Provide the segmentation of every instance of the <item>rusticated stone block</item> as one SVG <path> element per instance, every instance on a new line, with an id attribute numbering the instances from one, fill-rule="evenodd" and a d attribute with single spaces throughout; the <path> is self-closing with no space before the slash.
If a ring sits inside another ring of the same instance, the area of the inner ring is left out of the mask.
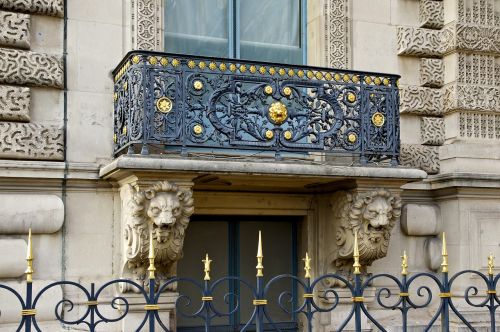
<path id="1" fill-rule="evenodd" d="M 420 62 L 420 81 L 422 86 L 427 87 L 439 87 L 443 86 L 444 82 L 444 67 L 443 60 L 439 59 L 422 58 Z"/>
<path id="2" fill-rule="evenodd" d="M 444 25 L 444 5 L 442 1 L 430 0 L 420 0 L 419 7 L 419 16 L 421 27 L 435 29 L 441 29 Z"/>
<path id="3" fill-rule="evenodd" d="M 427 115 L 441 115 L 443 111 L 443 96 L 441 90 L 437 89 L 422 87 L 408 86 L 400 90 L 400 107 L 401 113 L 409 113 Z"/>
<path id="4" fill-rule="evenodd" d="M 443 145 L 445 140 L 445 133 L 444 120 L 441 118 L 421 117 L 421 132 L 422 144 L 427 145 Z"/>
<path id="5" fill-rule="evenodd" d="M 39 53 L 10 49 L 0 48 L 0 83 L 24 85 L 48 86 L 62 88 L 63 86 L 63 73 L 62 58 L 59 56 L 48 55 L 43 53 Z"/>
<path id="6" fill-rule="evenodd" d="M 63 18 L 64 14 L 64 0 L 0 0 L 0 8 L 16 11 L 36 14 L 40 15 L 55 16 Z"/>
<path id="7" fill-rule="evenodd" d="M 429 174 L 437 174 L 440 168 L 440 164 L 438 147 L 430 146 L 426 146 L 415 144 L 402 144 L 400 152 L 400 161 L 401 165 L 421 169 L 425 171 Z"/>
<path id="8" fill-rule="evenodd" d="M 9 159 L 24 159 L 47 160 L 64 160 L 63 130 L 54 126 L 46 126 L 28 123 L 4 122 L 0 124 L 0 158 Z"/>
<path id="9" fill-rule="evenodd" d="M 12 46 L 12 47 L 28 49 L 30 48 L 30 16 L 26 14 L 22 14 L 2 11 L 0 11 L 0 45 Z"/>
<path id="10" fill-rule="evenodd" d="M 30 120 L 29 112 L 30 102 L 30 89 L 26 87 L 8 86 L 4 86 L 0 85 L 0 120 L 15 121 L 20 121 L 29 122 Z"/>
<path id="11" fill-rule="evenodd" d="M 397 30 L 398 52 L 399 55 L 426 56 L 432 57 L 441 56 L 444 54 L 442 39 L 443 37 L 441 31 L 431 29 L 408 27 L 399 26 Z"/>

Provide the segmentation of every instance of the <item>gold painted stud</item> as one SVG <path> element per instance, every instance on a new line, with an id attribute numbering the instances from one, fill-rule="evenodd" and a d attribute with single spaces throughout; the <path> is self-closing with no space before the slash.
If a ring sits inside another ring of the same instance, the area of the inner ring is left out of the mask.
<path id="1" fill-rule="evenodd" d="M 289 69 L 288 74 L 291 78 L 292 77 L 296 74 L 295 73 L 293 69 Z"/>
<path id="2" fill-rule="evenodd" d="M 158 62 L 157 58 L 153 56 L 149 58 L 149 63 L 152 65 L 156 65 Z"/>
<path id="3" fill-rule="evenodd" d="M 198 67 L 202 70 L 206 68 L 206 63 L 204 61 L 200 61 L 198 65 Z"/>
<path id="4" fill-rule="evenodd" d="M 344 82 L 348 82 L 350 80 L 350 76 L 348 74 L 344 74 L 343 79 Z"/>
<path id="5" fill-rule="evenodd" d="M 290 140 L 292 137 L 292 132 L 287 130 L 287 131 L 284 132 L 284 137 L 286 140 Z"/>
<path id="6" fill-rule="evenodd" d="M 164 57 L 163 56 L 160 60 L 160 64 L 165 67 L 166 66 L 168 65 L 168 59 Z"/>
<path id="7" fill-rule="evenodd" d="M 338 73 L 337 72 L 334 76 L 334 80 L 338 82 L 339 81 L 341 80 L 341 75 Z"/>
<path id="8" fill-rule="evenodd" d="M 209 64 L 209 69 L 212 70 L 212 71 L 217 69 L 217 67 L 216 63 L 212 62 Z"/>
<path id="9" fill-rule="evenodd" d="M 382 82 L 380 78 L 378 77 L 376 77 L 374 81 L 374 82 L 376 85 L 380 85 Z"/>
<path id="10" fill-rule="evenodd" d="M 267 71 L 265 66 L 261 66 L 259 69 L 259 73 L 261 74 L 265 74 Z"/>
<path id="11" fill-rule="evenodd" d="M 270 95 L 273 93 L 273 89 L 272 86 L 268 85 L 266 85 L 264 89 L 265 94 Z"/>
<path id="12" fill-rule="evenodd" d="M 241 73 L 245 73 L 247 69 L 246 65 L 241 65 L 239 69 Z"/>
<path id="13" fill-rule="evenodd" d="M 318 80 L 322 80 L 323 78 L 323 74 L 321 72 L 317 72 L 316 75 L 315 75 Z"/>
<path id="14" fill-rule="evenodd" d="M 332 76 L 331 73 L 327 73 L 325 76 L 326 80 L 332 80 Z"/>
<path id="15" fill-rule="evenodd" d="M 310 79 L 314 78 L 314 73 L 311 71 L 307 71 L 307 77 Z"/>
<path id="16" fill-rule="evenodd" d="M 297 75 L 299 78 L 303 78 L 304 76 L 304 71 L 303 70 L 299 70 L 297 73 Z"/>
<path id="17" fill-rule="evenodd" d="M 270 67 L 269 70 L 269 74 L 271 75 L 275 75 L 276 73 L 276 69 L 274 67 Z"/>
<path id="18" fill-rule="evenodd" d="M 191 60 L 188 62 L 188 67 L 191 69 L 193 69 L 197 66 L 196 65 L 195 61 Z"/>
<path id="19" fill-rule="evenodd" d="M 371 84 L 372 82 L 372 78 L 370 76 L 366 76 L 365 78 L 365 82 L 368 84 Z"/>
<path id="20" fill-rule="evenodd" d="M 172 100 L 167 97 L 162 97 L 158 99 L 156 103 L 157 110 L 162 113 L 168 113 L 172 110 L 173 106 Z"/>
<path id="21" fill-rule="evenodd" d="M 292 89 L 289 87 L 285 87 L 283 90 L 283 94 L 286 96 L 290 96 L 292 93 Z"/>
<path id="22" fill-rule="evenodd" d="M 177 59 L 173 59 L 172 62 L 172 66 L 175 67 L 179 66 L 180 65 L 180 61 Z"/>
<path id="23" fill-rule="evenodd" d="M 356 134 L 351 132 L 351 133 L 348 134 L 347 138 L 350 143 L 355 143 L 357 140 L 357 136 Z"/>
<path id="24" fill-rule="evenodd" d="M 193 88 L 198 91 L 203 89 L 203 85 L 202 81 L 198 80 L 195 80 L 193 83 Z"/>
<path id="25" fill-rule="evenodd" d="M 249 70 L 250 70 L 251 73 L 256 73 L 257 70 L 256 67 L 257 66 L 251 65 Z"/>
<path id="26" fill-rule="evenodd" d="M 287 73 L 286 72 L 284 68 L 280 68 L 279 71 L 279 75 L 281 76 L 283 76 Z"/>
<path id="27" fill-rule="evenodd" d="M 235 72 L 237 68 L 235 64 L 230 64 L 229 69 L 231 72 Z"/>
<path id="28" fill-rule="evenodd" d="M 140 62 L 140 57 L 138 55 L 134 55 L 136 56 L 133 56 L 132 60 L 133 64 L 136 64 Z"/>
<path id="29" fill-rule="evenodd" d="M 377 112 L 373 114 L 371 119 L 373 124 L 377 127 L 381 127 L 384 125 L 385 121 L 385 117 L 382 113 L 378 112 Z"/>
<path id="30" fill-rule="evenodd" d="M 389 79 L 385 78 L 383 80 L 383 84 L 387 86 L 387 84 L 388 86 L 390 82 Z"/>
<path id="31" fill-rule="evenodd" d="M 355 75 L 352 76 L 352 80 L 354 83 L 358 83 L 360 79 L 359 80 L 359 76 Z"/>
<path id="32" fill-rule="evenodd" d="M 356 101 L 356 95 L 353 93 L 348 93 L 347 97 L 348 101 L 352 103 Z"/>
<path id="33" fill-rule="evenodd" d="M 193 128 L 193 132 L 197 135 L 199 135 L 203 133 L 203 126 L 199 124 L 196 124 Z"/>
<path id="34" fill-rule="evenodd" d="M 269 140 L 273 138 L 274 136 L 274 135 L 273 131 L 269 130 L 268 129 L 265 133 L 265 137 Z"/>
<path id="35" fill-rule="evenodd" d="M 219 66 L 219 69 L 222 71 L 226 71 L 227 69 L 227 67 L 225 63 L 221 63 Z"/>

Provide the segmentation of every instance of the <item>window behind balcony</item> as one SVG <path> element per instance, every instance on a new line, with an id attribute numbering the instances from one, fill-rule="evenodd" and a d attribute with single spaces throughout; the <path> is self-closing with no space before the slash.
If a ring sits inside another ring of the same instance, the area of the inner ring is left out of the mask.
<path id="1" fill-rule="evenodd" d="M 305 7 L 306 0 L 165 0 L 165 46 L 167 52 L 219 57 L 226 57 L 282 63 L 299 64 L 305 64 L 305 44 L 306 32 Z"/>

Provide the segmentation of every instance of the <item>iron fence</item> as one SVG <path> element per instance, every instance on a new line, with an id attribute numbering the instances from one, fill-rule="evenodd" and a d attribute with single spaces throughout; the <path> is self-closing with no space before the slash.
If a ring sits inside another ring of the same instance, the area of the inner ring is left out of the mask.
<path id="1" fill-rule="evenodd" d="M 500 303 L 496 290 L 500 275 L 494 275 L 493 256 L 488 257 L 488 274 L 472 270 L 465 270 L 450 276 L 448 272 L 448 257 L 444 235 L 441 270 L 439 274 L 427 273 L 417 273 L 410 276 L 408 272 L 408 258 L 405 252 L 402 257 L 401 276 L 397 277 L 389 274 L 362 275 L 357 239 L 355 239 L 352 275 L 326 274 L 315 279 L 311 278 L 311 260 L 307 254 L 304 260 L 304 279 L 291 275 L 280 275 L 264 282 L 262 245 L 259 236 L 256 282 L 252 283 L 237 277 L 225 277 L 212 281 L 210 276 L 211 262 L 208 253 L 204 261 L 204 275 L 203 282 L 185 278 L 172 278 L 159 287 L 155 281 L 154 253 L 149 255 L 149 281 L 144 285 L 125 279 L 112 280 L 97 288 L 92 283 L 89 289 L 79 283 L 68 281 L 53 282 L 35 294 L 32 287 L 33 261 L 30 231 L 28 247 L 25 297 L 9 286 L 0 284 L 0 288 L 13 294 L 21 308 L 22 319 L 15 331 L 41 331 L 37 318 L 37 307 L 42 297 L 53 287 L 64 286 L 76 287 L 86 298 L 86 308 L 80 316 L 73 320 L 64 317 L 64 308 L 71 310 L 75 305 L 71 300 L 62 298 L 55 307 L 55 319 L 67 327 L 74 326 L 95 332 L 102 325 L 119 322 L 129 313 L 130 305 L 126 295 L 117 295 L 107 304 L 98 302 L 105 289 L 123 284 L 133 287 L 142 297 L 144 314 L 134 331 L 172 331 L 162 320 L 162 293 L 173 283 L 188 283 L 196 287 L 202 304 L 189 314 L 183 312 L 179 305 L 184 299 L 188 305 L 191 301 L 181 294 L 176 301 L 178 315 L 199 319 L 201 326 L 191 331 L 221 331 L 213 321 L 218 317 L 228 317 L 238 310 L 241 304 L 238 300 L 226 312 L 213 304 L 217 288 L 226 281 L 233 280 L 248 288 L 251 293 L 253 309 L 248 319 L 236 329 L 222 329 L 222 331 L 288 331 L 280 322 L 275 322 L 267 308 L 270 289 L 281 280 L 291 280 L 299 289 L 300 298 L 287 291 L 280 293 L 277 300 L 278 308 L 289 315 L 299 317 L 300 327 L 296 325 L 292 331 L 314 331 L 315 317 L 320 314 L 333 312 L 341 307 L 341 291 L 350 295 L 350 303 L 344 306 L 346 317 L 336 323 L 335 330 L 365 331 L 369 329 L 388 331 L 387 327 L 371 313 L 366 303 L 366 293 L 370 291 L 373 282 L 380 279 L 392 282 L 394 287 L 379 287 L 373 299 L 383 310 L 399 310 L 401 331 L 408 331 L 412 325 L 408 318 L 410 310 L 429 309 L 432 313 L 431 318 L 421 328 L 424 332 L 435 328 L 444 331 L 453 330 L 449 317 L 454 314 L 459 324 L 471 331 L 479 331 L 459 310 L 454 300 L 459 297 L 472 309 L 484 308 L 488 314 L 487 325 L 482 327 L 485 331 L 496 331 L 496 311 Z M 462 295 L 452 294 L 453 284 L 463 275 L 475 276 L 483 286 L 472 285 L 465 288 Z M 120 314 L 110 319 L 99 308 L 105 305 L 110 306 Z M 224 300 L 233 297 L 238 298 L 237 294 L 224 294 Z M 423 279 L 424 283 L 411 291 L 412 285 L 418 284 Z M 337 287 L 324 287 L 334 281 Z M 438 302 L 431 305 L 436 294 L 439 298 Z M 439 289 L 439 294 L 433 293 L 432 288 Z M 155 253 L 152 242 L 149 251 Z M 14 303 L 0 303 L 12 307 Z M 478 294 L 483 287 L 485 294 Z M 363 325 L 365 319 L 369 326 Z"/>
<path id="2" fill-rule="evenodd" d="M 399 153 L 399 104 L 397 84 L 399 76 L 385 74 L 249 61 L 141 51 L 132 51 L 125 57 L 114 71 L 114 154 L 129 153 L 164 153 L 178 147 L 183 155 L 191 147 L 211 152 L 222 149 L 255 150 L 273 152 L 278 159 L 282 152 L 322 152 L 346 154 L 350 156 L 358 156 L 361 164 L 388 159 L 392 165 L 397 165 Z"/>

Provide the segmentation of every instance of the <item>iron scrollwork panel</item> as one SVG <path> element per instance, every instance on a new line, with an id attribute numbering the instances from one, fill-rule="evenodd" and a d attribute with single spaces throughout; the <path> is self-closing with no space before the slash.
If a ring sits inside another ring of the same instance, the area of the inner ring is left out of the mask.
<path id="1" fill-rule="evenodd" d="M 115 154 L 120 154 L 127 146 L 132 153 L 134 145 L 142 144 L 143 152 L 149 153 L 149 146 L 175 146 L 203 148 L 256 149 L 263 151 L 313 152 L 319 151 L 357 155 L 364 161 L 389 159 L 397 161 L 399 146 L 399 124 L 396 81 L 398 77 L 393 75 L 363 73 L 328 69 L 210 58 L 204 58 L 149 52 L 133 52 L 126 57 L 115 73 Z"/>

